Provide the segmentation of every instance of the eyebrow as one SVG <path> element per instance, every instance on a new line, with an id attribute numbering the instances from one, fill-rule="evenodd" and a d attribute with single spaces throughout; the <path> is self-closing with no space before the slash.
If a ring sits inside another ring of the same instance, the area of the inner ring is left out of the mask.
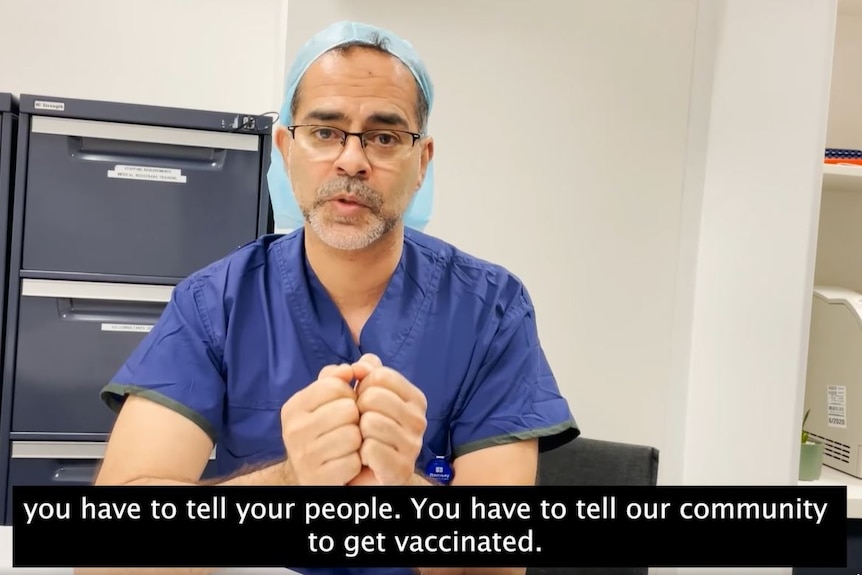
<path id="1" fill-rule="evenodd" d="M 400 115 L 396 113 L 375 113 L 368 118 L 368 123 L 375 124 L 381 124 L 393 127 L 401 127 L 405 129 L 409 129 L 409 126 L 406 120 Z"/>
<path id="2" fill-rule="evenodd" d="M 315 120 L 325 122 L 342 122 L 347 120 L 346 115 L 338 111 L 322 110 L 312 110 L 304 116 L 304 121 Z"/>
<path id="3" fill-rule="evenodd" d="M 389 113 L 377 112 L 368 117 L 366 121 L 367 124 L 380 124 L 392 127 L 400 127 L 405 129 L 409 129 L 409 125 L 406 119 L 399 114 L 395 113 Z M 344 113 L 333 110 L 318 109 L 311 111 L 305 115 L 303 121 L 308 121 L 313 120 L 323 122 L 345 122 L 349 120 Z"/>

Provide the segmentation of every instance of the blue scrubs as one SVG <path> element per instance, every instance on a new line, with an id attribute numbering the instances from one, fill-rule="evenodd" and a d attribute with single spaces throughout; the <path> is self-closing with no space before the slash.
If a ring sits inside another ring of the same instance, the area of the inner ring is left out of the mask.
<path id="1" fill-rule="evenodd" d="M 374 353 L 423 391 L 427 399 L 427 432 L 417 467 L 421 470 L 437 455 L 451 460 L 474 450 L 537 436 L 544 451 L 575 438 L 579 432 L 566 400 L 562 397 L 539 342 L 533 305 L 523 284 L 503 268 L 475 258 L 442 241 L 407 228 L 402 257 L 384 295 L 362 331 L 360 345 L 356 345 L 345 322 L 308 263 L 304 251 L 304 231 L 300 229 L 289 234 L 265 236 L 184 279 L 178 286 L 158 323 L 102 392 L 102 399 L 117 412 L 127 394 L 142 395 L 178 411 L 196 422 L 216 443 L 218 475 L 230 475 L 243 466 L 284 458 L 279 411 L 289 397 L 315 380 L 324 365 L 355 362 L 364 353 Z M 304 573 L 367 573 L 408 574 L 410 570 L 308 570 Z"/>

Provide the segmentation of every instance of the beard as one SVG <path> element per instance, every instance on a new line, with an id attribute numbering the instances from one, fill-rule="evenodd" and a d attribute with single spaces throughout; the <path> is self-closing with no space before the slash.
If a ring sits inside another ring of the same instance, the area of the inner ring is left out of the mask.
<path id="1" fill-rule="evenodd" d="M 403 214 L 392 214 L 385 211 L 383 196 L 360 179 L 348 177 L 339 177 L 323 184 L 317 191 L 311 206 L 303 208 L 303 215 L 313 232 L 326 244 L 333 248 L 341 250 L 359 250 L 369 247 L 395 228 L 401 220 Z M 330 208 L 330 201 L 342 194 L 349 194 L 365 207 L 353 215 L 335 214 Z"/>

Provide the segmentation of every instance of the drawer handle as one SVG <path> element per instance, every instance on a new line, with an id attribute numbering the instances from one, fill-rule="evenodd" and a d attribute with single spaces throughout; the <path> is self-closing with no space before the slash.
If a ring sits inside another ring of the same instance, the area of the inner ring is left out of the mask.
<path id="1" fill-rule="evenodd" d="M 17 440 L 12 442 L 11 458 L 16 459 L 43 459 L 66 460 L 72 459 L 85 460 L 101 460 L 104 456 L 106 442 L 71 441 L 67 442 L 55 441 L 37 441 Z M 216 456 L 216 447 L 210 454 L 210 460 L 214 460 Z"/>
<path id="2" fill-rule="evenodd" d="M 108 301 L 144 302 L 155 302 L 168 303 L 172 294 L 173 286 L 150 285 L 58 280 L 22 279 L 21 296 L 75 299 L 84 299 Z"/>
<path id="3" fill-rule="evenodd" d="M 213 132 L 198 130 L 84 120 L 54 117 L 33 116 L 31 127 L 31 132 L 51 135 L 106 139 L 110 140 L 153 143 L 204 148 L 223 149 L 257 152 L 259 148 L 259 139 L 256 135 L 225 132 Z"/>
<path id="4" fill-rule="evenodd" d="M 81 484 L 79 483 L 89 484 L 93 482 L 95 478 L 98 466 L 94 465 L 82 466 L 61 467 L 57 469 L 51 478 L 51 481 L 57 483 L 72 483 Z"/>
<path id="5" fill-rule="evenodd" d="M 164 310 L 164 304 L 159 302 L 89 300 L 56 298 L 57 312 L 60 319 L 64 321 L 140 325 L 151 329 L 158 321 Z"/>
<path id="6" fill-rule="evenodd" d="M 11 455 L 13 459 L 42 459 L 65 460 L 73 459 L 82 460 L 99 460 L 103 458 L 106 444 L 102 442 L 74 441 L 67 442 L 51 441 L 13 441 Z"/>

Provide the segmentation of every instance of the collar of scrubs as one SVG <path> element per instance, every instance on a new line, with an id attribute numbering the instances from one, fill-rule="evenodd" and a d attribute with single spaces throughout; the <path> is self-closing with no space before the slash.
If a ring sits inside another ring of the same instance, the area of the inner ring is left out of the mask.
<path id="1" fill-rule="evenodd" d="M 365 353 L 374 353 L 393 368 L 397 368 L 397 360 L 403 347 L 419 324 L 424 311 L 430 302 L 429 292 L 422 287 L 421 276 L 428 272 L 428 262 L 424 263 L 406 234 L 401 258 L 379 302 L 361 332 L 359 346 L 355 343 L 349 329 L 340 312 L 308 261 L 304 245 L 304 230 L 299 228 L 290 242 L 280 242 L 291 308 L 305 335 L 313 344 L 325 365 L 331 363 L 336 359 L 340 362 L 352 363 Z"/>

